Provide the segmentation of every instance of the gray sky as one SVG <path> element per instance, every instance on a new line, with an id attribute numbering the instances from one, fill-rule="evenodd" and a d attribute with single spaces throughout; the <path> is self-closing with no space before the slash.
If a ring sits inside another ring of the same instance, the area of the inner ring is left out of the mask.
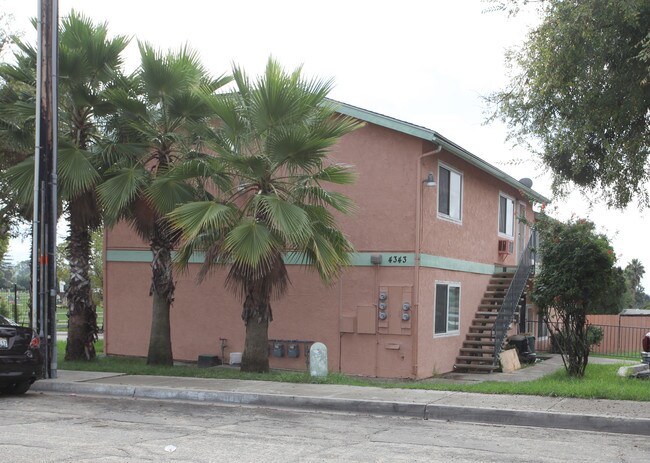
<path id="1" fill-rule="evenodd" d="M 484 124 L 486 109 L 482 97 L 505 86 L 507 79 L 503 58 L 505 50 L 522 42 L 530 25 L 537 21 L 534 9 L 511 19 L 505 13 L 482 13 L 488 5 L 482 0 L 389 1 L 331 0 L 326 2 L 275 0 L 239 0 L 228 2 L 209 0 L 170 1 L 166 0 L 59 0 L 60 16 L 65 16 L 72 8 L 99 22 L 107 22 L 112 34 L 123 34 L 134 38 L 127 52 L 126 68 L 131 71 L 139 64 L 136 39 L 149 42 L 162 49 L 176 48 L 186 43 L 199 52 L 205 65 L 215 76 L 229 71 L 233 61 L 255 76 L 262 70 L 270 54 L 288 69 L 303 64 L 306 74 L 334 78 L 336 85 L 330 96 L 335 99 L 433 129 L 517 178 L 531 177 L 535 190 L 550 198 L 550 176 L 526 151 L 506 144 L 506 128 L 500 123 Z M 624 266 L 633 258 L 639 258 L 648 270 L 642 284 L 650 291 L 650 246 L 644 246 L 650 216 L 633 206 L 626 211 L 611 211 L 602 206 L 589 207 L 578 191 L 567 199 L 554 201 L 549 208 L 560 220 L 574 216 L 592 219 L 613 242 L 619 265 Z M 0 0 L 0 8 L 14 15 L 14 30 L 23 32 L 23 39 L 35 41 L 35 35 L 28 18 L 36 16 L 37 0 Z M 14 241 L 10 251 L 14 260 L 27 258 L 29 243 Z"/>

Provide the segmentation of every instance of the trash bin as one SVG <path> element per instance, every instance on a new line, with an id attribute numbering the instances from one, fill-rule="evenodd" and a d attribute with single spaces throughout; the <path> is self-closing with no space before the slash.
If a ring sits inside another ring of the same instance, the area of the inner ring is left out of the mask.
<path id="1" fill-rule="evenodd" d="M 641 359 L 642 363 L 645 363 L 650 365 L 650 332 L 649 332 L 647 333 L 646 333 L 642 341 L 642 346 L 643 350 L 641 353 Z"/>
<path id="2" fill-rule="evenodd" d="M 529 352 L 534 354 L 536 353 L 535 346 L 535 336 L 529 335 L 523 335 L 526 337 L 528 344 L 528 350 Z"/>
<path id="3" fill-rule="evenodd" d="M 534 363 L 536 359 L 535 346 L 535 336 L 515 335 L 508 338 L 508 343 L 510 346 L 514 346 L 517 350 L 518 355 L 521 362 L 530 363 Z"/>

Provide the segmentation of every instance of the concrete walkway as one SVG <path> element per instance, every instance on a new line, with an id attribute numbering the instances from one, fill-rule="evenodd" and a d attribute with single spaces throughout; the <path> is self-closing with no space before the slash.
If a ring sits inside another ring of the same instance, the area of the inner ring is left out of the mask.
<path id="1" fill-rule="evenodd" d="M 58 370 L 59 378 L 37 381 L 32 387 L 33 391 L 179 401 L 192 401 L 228 405 L 296 408 L 312 411 L 329 411 L 411 417 L 427 419 L 596 431 L 645 435 L 650 435 L 650 402 L 576 399 L 517 395 L 496 395 L 408 389 L 392 389 L 336 385 L 301 384 L 259 381 L 126 375 L 109 373 Z M 561 359 L 556 357 L 510 374 L 468 375 L 446 380 L 468 382 L 486 380 L 526 381 L 548 373 L 561 366 Z"/>

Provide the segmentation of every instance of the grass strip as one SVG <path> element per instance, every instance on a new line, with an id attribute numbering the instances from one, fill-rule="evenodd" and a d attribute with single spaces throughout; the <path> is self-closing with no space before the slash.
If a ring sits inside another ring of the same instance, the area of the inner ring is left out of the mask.
<path id="1" fill-rule="evenodd" d="M 539 396 L 641 401 L 650 401 L 650 381 L 617 377 L 618 364 L 603 365 L 599 364 L 588 365 L 583 379 L 570 378 L 562 368 L 537 380 L 525 382 L 502 382 L 488 381 L 472 384 L 451 383 L 447 380 L 433 378 L 425 380 L 391 380 L 352 376 L 339 373 L 331 373 L 326 378 L 312 377 L 306 372 L 284 371 L 275 370 L 265 374 L 245 373 L 233 368 L 216 367 L 212 368 L 199 368 L 194 364 L 165 367 L 146 365 L 146 360 L 142 358 L 103 356 L 103 341 L 98 341 L 95 345 L 99 357 L 91 361 L 64 361 L 65 341 L 58 341 L 59 368 L 63 370 L 96 371 L 122 373 L 130 375 L 144 375 L 270 381 L 294 383 L 323 384 L 334 384 L 373 387 L 453 391 L 492 394 L 535 395 Z"/>

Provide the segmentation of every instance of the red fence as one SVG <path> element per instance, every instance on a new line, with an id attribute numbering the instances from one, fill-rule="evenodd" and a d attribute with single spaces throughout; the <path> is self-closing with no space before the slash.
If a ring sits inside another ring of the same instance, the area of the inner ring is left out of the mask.
<path id="1" fill-rule="evenodd" d="M 590 322 L 592 326 L 597 327 L 603 330 L 603 337 L 599 344 L 591 346 L 591 353 L 615 357 L 635 359 L 640 359 L 642 348 L 642 340 L 646 333 L 650 332 L 650 322 L 646 327 L 640 326 L 610 325 L 598 324 Z M 552 352 L 553 348 L 550 336 L 536 336 L 536 342 L 535 344 L 537 352 Z M 536 322 L 528 322 L 528 331 L 532 333 L 541 333 Z M 633 318 L 631 317 L 620 317 L 623 318 Z"/>

